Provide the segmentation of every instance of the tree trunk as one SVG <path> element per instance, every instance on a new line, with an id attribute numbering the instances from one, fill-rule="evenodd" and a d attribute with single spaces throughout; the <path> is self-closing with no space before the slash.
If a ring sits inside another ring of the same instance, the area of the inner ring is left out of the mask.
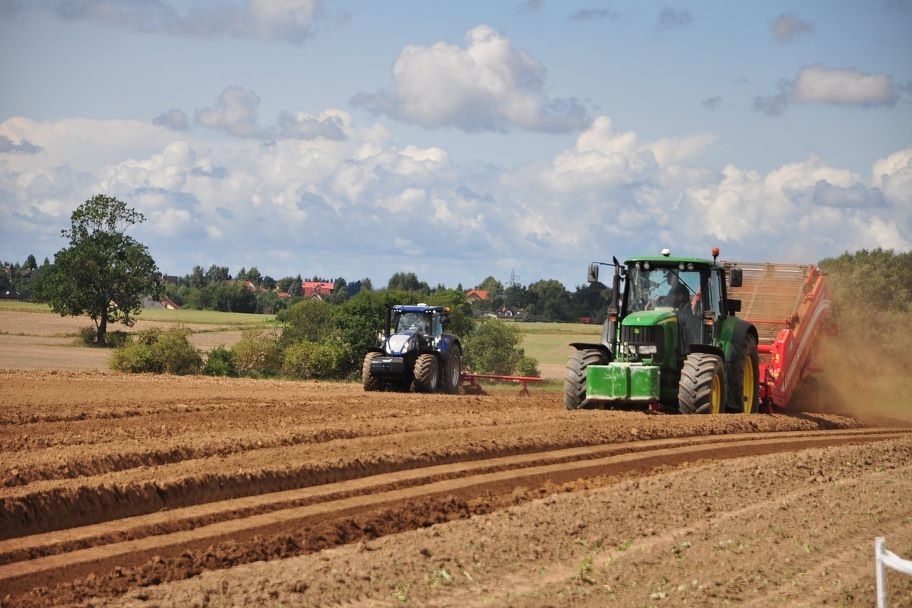
<path id="1" fill-rule="evenodd" d="M 107 320 L 106 316 L 102 316 L 98 324 L 98 328 L 97 333 L 96 342 L 98 346 L 106 346 L 106 332 Z"/>

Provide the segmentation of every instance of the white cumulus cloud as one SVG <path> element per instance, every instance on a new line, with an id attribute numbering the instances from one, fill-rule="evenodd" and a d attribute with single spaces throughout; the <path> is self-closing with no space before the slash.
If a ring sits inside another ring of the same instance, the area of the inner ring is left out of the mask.
<path id="1" fill-rule="evenodd" d="M 392 91 L 381 91 L 373 94 L 361 93 L 352 98 L 352 103 L 378 113 L 431 128 L 451 126 L 467 131 L 505 131 L 515 128 L 548 132 L 574 131 L 585 126 L 588 120 L 584 107 L 574 99 L 551 99 L 545 93 L 545 69 L 539 61 L 525 52 L 514 47 L 509 39 L 488 26 L 481 25 L 467 31 L 465 48 L 441 42 L 428 47 L 409 45 L 401 52 L 394 65 Z"/>

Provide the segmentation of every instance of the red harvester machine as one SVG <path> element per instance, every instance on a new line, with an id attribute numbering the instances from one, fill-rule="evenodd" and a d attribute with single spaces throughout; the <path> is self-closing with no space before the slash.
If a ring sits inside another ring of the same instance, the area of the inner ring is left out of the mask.
<path id="1" fill-rule="evenodd" d="M 743 281 L 740 287 L 727 287 L 728 297 L 741 299 L 740 316 L 754 325 L 759 335 L 758 349 L 760 356 L 759 377 L 761 406 L 765 405 L 768 411 L 773 408 L 786 409 L 797 384 L 812 371 L 813 358 L 821 332 L 830 329 L 831 299 L 825 275 L 814 265 L 730 262 L 725 266 L 742 269 Z"/>

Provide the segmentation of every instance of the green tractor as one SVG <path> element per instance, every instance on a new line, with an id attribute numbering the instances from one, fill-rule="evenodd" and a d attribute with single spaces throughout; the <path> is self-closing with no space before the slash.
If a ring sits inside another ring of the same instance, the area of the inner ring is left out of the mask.
<path id="1" fill-rule="evenodd" d="M 719 250 L 713 247 L 711 259 L 672 257 L 667 249 L 658 256 L 635 257 L 621 265 L 615 257 L 612 263 L 592 262 L 587 276 L 590 283 L 598 281 L 598 272 L 601 265 L 614 267 L 611 297 L 600 343 L 572 343 L 574 351 L 568 363 L 565 376 L 564 399 L 566 408 L 642 409 L 656 412 L 705 413 L 756 413 L 759 408 L 759 372 L 758 331 L 752 324 L 734 315 L 741 310 L 741 300 L 727 298 L 726 265 L 717 261 Z M 740 287 L 742 280 L 741 269 L 734 267 L 728 276 L 729 286 Z"/>

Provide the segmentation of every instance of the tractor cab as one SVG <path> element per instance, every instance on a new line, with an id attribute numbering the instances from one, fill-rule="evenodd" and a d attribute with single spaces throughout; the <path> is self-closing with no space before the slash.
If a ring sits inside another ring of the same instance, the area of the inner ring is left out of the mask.
<path id="1" fill-rule="evenodd" d="M 432 343 L 443 335 L 444 325 L 448 321 L 446 308 L 441 306 L 428 306 L 424 304 L 416 305 L 398 305 L 391 308 L 389 335 L 414 335 L 428 343 Z"/>

